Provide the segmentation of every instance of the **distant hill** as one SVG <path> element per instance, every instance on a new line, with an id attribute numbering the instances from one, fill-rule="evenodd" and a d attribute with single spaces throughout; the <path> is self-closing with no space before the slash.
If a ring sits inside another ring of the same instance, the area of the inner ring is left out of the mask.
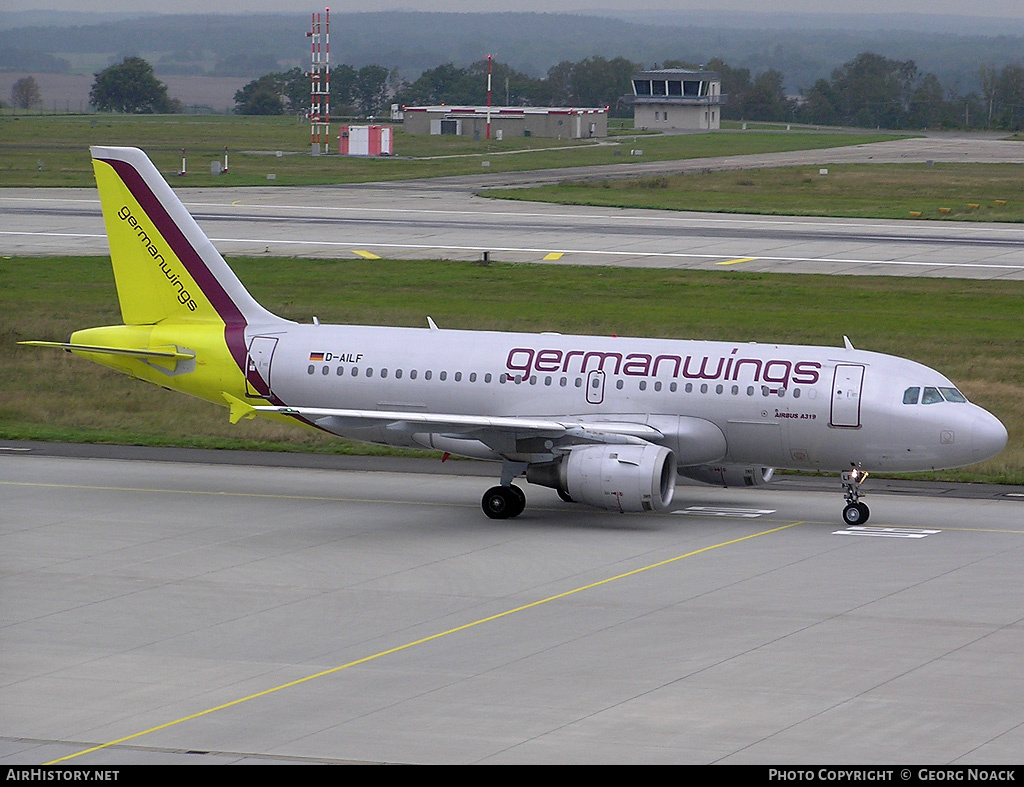
<path id="1" fill-rule="evenodd" d="M 332 14 L 331 63 L 381 64 L 412 80 L 422 71 L 449 62 L 462 67 L 491 54 L 520 71 L 537 77 L 562 60 L 578 61 L 591 56 L 623 57 L 650 67 L 670 58 L 700 64 L 718 56 L 734 67 L 746 67 L 756 74 L 773 67 L 784 74 L 786 90 L 794 94 L 865 50 L 899 60 L 914 60 L 920 70 L 934 72 L 945 86 L 964 92 L 977 90 L 980 66 L 999 67 L 1023 59 L 1024 25 L 980 20 L 939 25 L 934 16 L 903 14 L 889 16 L 723 14 L 630 11 L 627 19 L 610 16 L 528 13 L 490 13 L 468 14 L 405 12 Z M 91 73 L 131 53 L 153 62 L 158 76 L 197 75 L 252 78 L 270 71 L 309 64 L 308 13 L 284 14 L 140 16 L 135 18 L 104 17 L 103 24 L 81 24 L 82 16 L 70 17 L 78 23 L 62 26 L 19 26 L 0 30 L 0 69 Z M 0 15 L 0 27 L 15 15 Z"/>

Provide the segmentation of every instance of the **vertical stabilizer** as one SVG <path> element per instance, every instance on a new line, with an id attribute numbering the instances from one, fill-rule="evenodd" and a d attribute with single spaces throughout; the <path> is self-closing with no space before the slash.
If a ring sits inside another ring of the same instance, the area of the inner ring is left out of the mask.
<path id="1" fill-rule="evenodd" d="M 137 148 L 92 147 L 93 164 L 107 232 L 116 284 L 123 320 L 126 325 L 149 325 L 168 320 L 222 322 L 230 329 L 238 330 L 249 324 L 281 321 L 253 299 L 146 155 Z"/>

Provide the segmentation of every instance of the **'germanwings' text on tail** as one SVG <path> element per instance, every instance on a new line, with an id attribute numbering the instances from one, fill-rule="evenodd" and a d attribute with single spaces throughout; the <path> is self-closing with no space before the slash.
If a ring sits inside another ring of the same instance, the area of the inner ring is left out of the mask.
<path id="1" fill-rule="evenodd" d="M 868 471 L 918 471 L 967 465 L 994 456 L 1006 445 L 1007 433 L 997 418 L 970 402 L 943 375 L 914 361 L 845 347 L 828 347 L 441 330 L 430 321 L 424 329 L 345 325 L 302 325 L 274 316 L 252 298 L 143 152 L 138 149 L 95 147 L 92 154 L 124 325 L 77 330 L 67 342 L 29 342 L 58 347 L 141 379 L 229 407 L 231 421 L 259 416 L 294 422 L 351 439 L 392 446 L 425 447 L 501 463 L 500 483 L 483 494 L 482 507 L 490 518 L 515 517 L 524 511 L 526 499 L 515 478 L 554 488 L 563 500 L 622 512 L 666 511 L 672 504 L 677 475 L 717 484 L 758 485 L 770 481 L 774 467 L 841 472 L 846 502 L 842 517 L 850 524 L 866 522 L 869 510 L 859 497 Z"/>

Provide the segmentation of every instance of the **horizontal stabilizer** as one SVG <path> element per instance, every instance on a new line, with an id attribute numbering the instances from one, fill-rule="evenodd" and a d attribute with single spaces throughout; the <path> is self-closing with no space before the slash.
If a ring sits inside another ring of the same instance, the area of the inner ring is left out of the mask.
<path id="1" fill-rule="evenodd" d="M 32 346 L 61 348 L 67 351 L 87 352 L 91 353 L 132 356 L 144 359 L 164 359 L 183 360 L 195 358 L 194 353 L 180 351 L 177 347 L 170 345 L 144 349 L 138 348 L 125 348 L 78 344 L 63 342 L 35 341 L 22 341 L 17 344 Z"/>

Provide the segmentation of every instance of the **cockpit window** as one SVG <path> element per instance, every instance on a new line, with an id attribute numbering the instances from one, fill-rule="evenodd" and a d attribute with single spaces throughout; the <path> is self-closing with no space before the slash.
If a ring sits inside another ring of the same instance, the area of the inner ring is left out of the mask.
<path id="1" fill-rule="evenodd" d="M 903 397 L 903 404 L 918 404 L 920 393 L 920 387 L 910 387 L 905 390 Z"/>
<path id="2" fill-rule="evenodd" d="M 923 391 L 922 404 L 929 404 L 943 402 L 943 398 L 937 387 L 925 387 Z"/>
<path id="3" fill-rule="evenodd" d="M 943 387 L 938 389 L 946 401 L 957 403 L 966 403 L 967 399 L 956 388 L 948 387 Z"/>

